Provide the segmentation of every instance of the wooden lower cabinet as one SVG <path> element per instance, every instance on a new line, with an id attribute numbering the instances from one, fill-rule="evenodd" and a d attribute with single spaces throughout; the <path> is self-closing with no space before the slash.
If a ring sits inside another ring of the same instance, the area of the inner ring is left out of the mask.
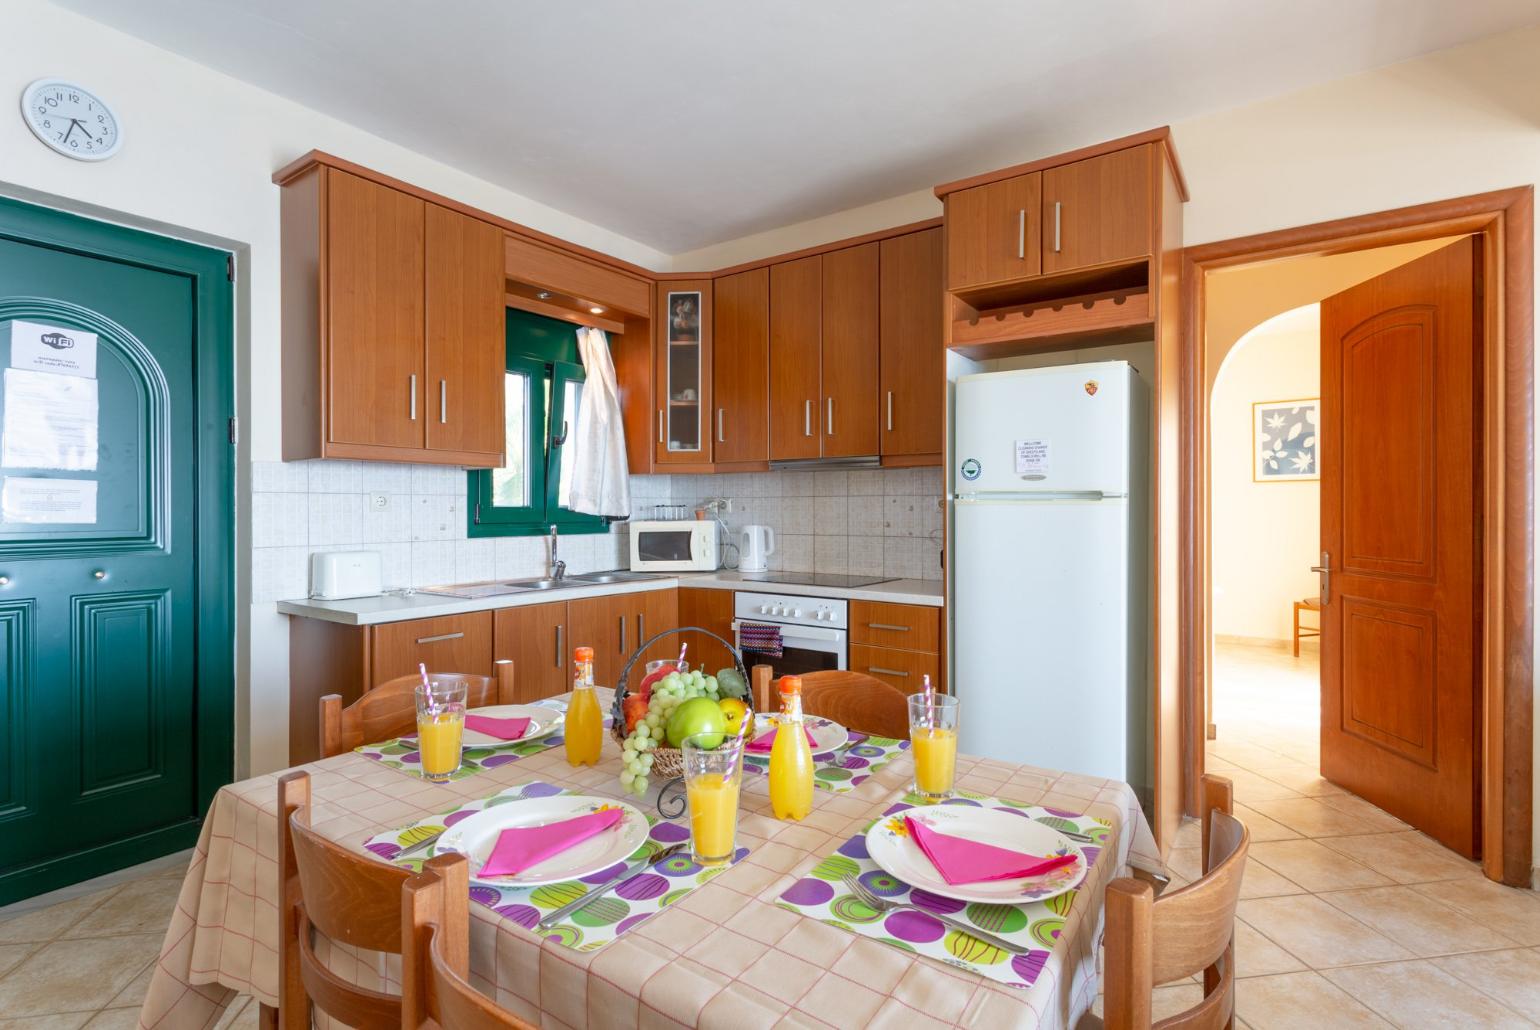
<path id="1" fill-rule="evenodd" d="M 729 590 L 681 587 L 678 591 L 678 625 L 683 626 L 699 626 L 731 642 L 733 638 L 732 626 L 735 594 Z M 700 633 L 679 634 L 680 643 L 688 641 L 690 647 L 688 658 L 692 668 L 701 668 L 711 675 L 734 664 L 733 655 L 727 647 L 712 638 Z"/>
<path id="2" fill-rule="evenodd" d="M 929 675 L 936 686 L 941 687 L 940 662 L 938 654 L 910 651 L 852 643 L 850 647 L 849 670 L 868 675 L 893 685 L 907 694 L 920 692 L 924 676 Z"/>
<path id="3" fill-rule="evenodd" d="M 634 636 L 628 636 L 629 651 L 627 657 L 651 637 L 668 629 L 679 627 L 677 590 L 663 590 L 623 595 L 632 605 Z M 638 669 L 647 661 L 664 658 L 677 657 L 682 641 L 678 634 L 670 634 L 651 646 L 638 663 Z"/>
<path id="4" fill-rule="evenodd" d="M 514 663 L 516 699 L 522 704 L 562 694 L 569 689 L 571 649 L 568 644 L 567 622 L 568 606 L 566 601 L 501 609 L 494 613 L 493 634 L 493 662 L 506 660 Z"/>
<path id="5" fill-rule="evenodd" d="M 677 594 L 675 590 L 656 590 L 581 599 L 568 602 L 569 652 L 576 646 L 592 646 L 595 653 L 595 681 L 600 685 L 615 687 L 628 659 L 647 638 L 665 629 L 677 626 Z M 677 636 L 671 636 L 659 641 L 638 664 L 650 659 L 678 656 Z"/>
<path id="6" fill-rule="evenodd" d="M 372 627 L 370 689 L 397 677 L 416 674 L 420 663 L 425 664 L 430 673 L 450 672 L 485 675 L 492 674 L 492 612 L 485 611 L 459 615 L 384 624 Z"/>
<path id="7" fill-rule="evenodd" d="M 938 654 L 942 609 L 928 606 L 884 602 L 852 601 L 850 605 L 850 642 Z"/>

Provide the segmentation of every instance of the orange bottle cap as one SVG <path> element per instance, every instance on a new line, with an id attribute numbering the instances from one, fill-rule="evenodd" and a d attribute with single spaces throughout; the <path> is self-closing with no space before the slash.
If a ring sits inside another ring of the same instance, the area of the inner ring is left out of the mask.
<path id="1" fill-rule="evenodd" d="M 592 647 L 585 646 L 581 646 L 574 649 L 574 660 L 578 662 L 592 662 L 594 654 Z"/>
<path id="2" fill-rule="evenodd" d="M 800 695 L 802 688 L 802 682 L 800 676 L 792 675 L 782 676 L 782 678 L 779 683 L 779 692 L 784 695 Z"/>

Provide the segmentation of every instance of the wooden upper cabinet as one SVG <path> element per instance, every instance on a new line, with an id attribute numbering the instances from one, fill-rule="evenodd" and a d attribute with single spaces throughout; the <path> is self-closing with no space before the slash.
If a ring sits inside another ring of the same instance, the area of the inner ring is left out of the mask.
<path id="1" fill-rule="evenodd" d="M 822 454 L 826 457 L 874 456 L 878 453 L 879 317 L 879 243 L 874 242 L 830 252 L 822 256 L 822 335 L 821 362 L 823 395 L 820 416 L 822 427 Z"/>
<path id="2" fill-rule="evenodd" d="M 712 461 L 711 441 L 712 385 L 712 281 L 704 280 L 663 282 L 658 285 L 655 382 L 657 414 L 655 461 L 664 464 L 700 464 Z"/>
<path id="3" fill-rule="evenodd" d="M 714 460 L 719 463 L 767 461 L 768 457 L 768 412 L 770 269 L 762 267 L 719 278 L 713 283 L 714 327 L 712 369 L 715 412 L 712 428 Z"/>
<path id="4" fill-rule="evenodd" d="M 504 464 L 503 381 L 505 366 L 505 333 L 503 232 L 490 224 L 435 204 L 426 205 L 426 434 L 427 448 L 479 455 L 479 462 L 496 467 Z"/>
<path id="5" fill-rule="evenodd" d="M 1157 147 L 1153 144 L 1146 144 L 1044 170 L 1042 174 L 1042 272 L 1049 274 L 1148 257 L 1153 251 L 1152 205 Z"/>
<path id="6" fill-rule="evenodd" d="M 815 255 L 770 266 L 769 453 L 771 460 L 816 458 L 821 456 L 820 433 L 823 418 L 818 410 L 822 396 L 821 375 L 823 276 L 823 255 Z"/>
<path id="7" fill-rule="evenodd" d="M 327 169 L 323 193 L 326 251 L 323 265 L 326 321 L 323 354 L 325 390 L 323 456 L 378 457 L 345 448 L 397 448 L 408 451 L 422 449 L 427 414 L 424 405 L 424 201 L 335 169 Z"/>
<path id="8" fill-rule="evenodd" d="M 957 290 L 1032 277 L 1043 271 L 1041 262 L 1043 173 L 1034 172 L 948 194 L 945 215 L 948 227 L 947 288 Z"/>
<path id="9" fill-rule="evenodd" d="M 880 260 L 880 451 L 882 455 L 936 455 L 938 460 L 943 448 L 944 398 L 944 369 L 942 259 L 941 229 L 935 228 L 882 240 Z"/>

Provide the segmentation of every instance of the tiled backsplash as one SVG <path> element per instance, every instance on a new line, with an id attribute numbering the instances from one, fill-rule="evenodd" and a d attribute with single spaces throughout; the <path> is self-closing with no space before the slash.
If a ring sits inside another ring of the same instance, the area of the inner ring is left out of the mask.
<path id="1" fill-rule="evenodd" d="M 461 469 L 371 462 L 307 461 L 253 463 L 253 601 L 261 603 L 308 594 L 309 555 L 314 551 L 367 549 L 381 552 L 385 588 L 535 576 L 548 570 L 545 537 L 467 538 L 466 477 Z M 939 469 L 632 476 L 632 511 L 637 518 L 652 518 L 654 504 L 694 504 L 711 497 L 732 498 L 734 511 L 724 517 L 735 544 L 740 526 L 764 522 L 777 532 L 777 553 L 769 559 L 774 569 L 938 578 L 941 528 Z M 561 554 L 572 573 L 624 567 L 629 555 L 627 526 L 618 522 L 611 534 L 562 537 Z M 378 494 L 388 499 L 383 510 L 371 503 Z M 727 563 L 736 566 L 736 551 L 728 549 Z"/>

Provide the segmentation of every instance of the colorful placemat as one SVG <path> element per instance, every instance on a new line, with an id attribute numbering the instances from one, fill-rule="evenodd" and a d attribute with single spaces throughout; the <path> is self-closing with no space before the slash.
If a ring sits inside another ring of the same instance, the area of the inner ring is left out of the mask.
<path id="1" fill-rule="evenodd" d="M 869 824 L 780 895 L 777 905 L 850 931 L 973 972 L 1009 986 L 1030 987 L 1042 971 L 1079 889 L 1042 901 L 1019 905 L 965 903 L 913 888 L 883 871 L 869 856 L 864 840 Z M 1089 835 L 1096 844 L 1076 844 L 1092 867 L 1111 833 L 1110 824 L 1093 817 L 959 790 L 945 804 L 989 807 L 1034 819 L 1058 830 Z M 946 926 L 926 912 L 940 913 L 1032 950 L 1018 956 Z M 853 875 L 876 896 L 924 910 L 878 913 L 847 891 L 841 879 Z M 921 797 L 910 793 L 883 813 L 879 820 L 893 820 L 900 813 L 925 804 Z"/>
<path id="2" fill-rule="evenodd" d="M 711 868 L 701 867 L 683 851 L 636 874 L 546 932 L 546 938 L 576 951 L 595 951 L 689 894 L 747 856 L 748 848 L 738 848 L 730 864 Z M 649 839 L 625 860 L 581 879 L 536 887 L 497 888 L 477 883 L 470 884 L 470 899 L 534 932 L 543 915 L 558 908 L 619 873 L 625 864 L 653 855 L 689 837 L 688 828 L 645 813 L 650 827 Z M 431 855 L 431 847 L 399 861 L 400 852 L 485 808 L 525 799 L 586 793 L 537 781 L 509 788 L 490 797 L 370 838 L 364 848 L 386 860 L 417 872 Z"/>
<path id="3" fill-rule="evenodd" d="M 532 740 L 512 742 L 494 747 L 463 747 L 460 767 L 451 775 L 450 780 L 459 780 L 475 775 L 483 770 L 507 764 L 526 756 L 539 753 L 564 743 L 564 737 L 561 731 Z M 355 751 L 384 765 L 418 777 L 422 775 L 416 733 L 383 742 L 363 745 Z M 545 699 L 531 704 L 561 711 L 566 709 L 565 703 L 555 699 Z"/>
<path id="4" fill-rule="evenodd" d="M 837 794 L 849 793 L 897 756 L 910 748 L 910 742 L 875 736 L 852 730 L 846 743 L 833 750 L 814 754 L 814 788 Z M 764 776 L 768 774 L 769 755 L 746 753 L 744 757 L 745 774 Z"/>

